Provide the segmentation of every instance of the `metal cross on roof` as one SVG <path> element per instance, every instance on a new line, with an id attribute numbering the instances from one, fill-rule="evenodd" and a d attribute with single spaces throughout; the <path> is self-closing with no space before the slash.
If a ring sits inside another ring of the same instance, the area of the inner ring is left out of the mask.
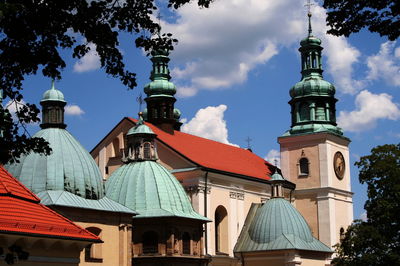
<path id="1" fill-rule="evenodd" d="M 245 140 L 247 143 L 247 149 L 251 149 L 251 143 L 252 139 L 249 137 L 248 136 Z"/>
<path id="2" fill-rule="evenodd" d="M 143 111 L 140 109 L 142 109 L 142 105 L 144 101 L 143 100 L 142 93 L 140 93 L 138 97 L 137 96 L 136 100 L 139 104 L 139 112 Z"/>
<path id="3" fill-rule="evenodd" d="M 311 14 L 311 6 L 312 6 L 315 4 L 310 2 L 312 1 L 308 0 L 307 1 L 307 3 L 303 6 L 307 7 L 308 13 L 310 16 Z"/>
<path id="4" fill-rule="evenodd" d="M 157 33 L 158 33 L 158 36 L 162 35 L 161 34 L 161 21 L 162 15 L 161 17 L 161 12 L 158 12 L 157 16 L 156 17 L 158 20 L 159 29 Z"/>

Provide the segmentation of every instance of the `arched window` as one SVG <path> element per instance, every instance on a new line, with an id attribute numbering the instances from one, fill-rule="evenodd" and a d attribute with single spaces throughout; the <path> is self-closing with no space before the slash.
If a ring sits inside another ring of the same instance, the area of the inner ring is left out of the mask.
<path id="1" fill-rule="evenodd" d="M 102 256 L 102 243 L 95 243 L 97 244 L 92 244 L 89 246 L 85 248 L 85 261 L 88 262 L 101 262 L 103 261 Z M 97 236 L 101 237 L 101 232 L 102 230 L 96 227 L 89 227 L 85 229 Z"/>
<path id="2" fill-rule="evenodd" d="M 309 108 L 307 104 L 302 104 L 299 106 L 299 110 L 300 120 L 301 122 L 305 121 L 309 121 L 310 119 L 310 115 Z"/>
<path id="3" fill-rule="evenodd" d="M 309 162 L 307 158 L 304 157 L 299 160 L 299 173 L 300 171 L 299 175 L 302 176 L 308 176 L 309 174 Z"/>
<path id="4" fill-rule="evenodd" d="M 215 212 L 215 217 L 214 221 L 215 225 L 215 248 L 216 252 L 225 253 L 229 253 L 228 242 L 228 218 L 227 211 L 222 205 L 218 206 Z"/>
<path id="5" fill-rule="evenodd" d="M 340 230 L 339 234 L 340 232 L 340 241 L 342 242 L 344 240 L 345 236 L 345 231 L 343 227 L 341 227 Z"/>
<path id="6" fill-rule="evenodd" d="M 184 233 L 182 237 L 183 250 L 183 254 L 187 254 L 190 255 L 191 253 L 191 238 L 189 233 L 188 232 L 184 232 Z"/>
<path id="7" fill-rule="evenodd" d="M 156 232 L 152 231 L 148 231 L 144 233 L 142 237 L 143 251 L 142 253 L 145 254 L 151 254 L 158 253 L 158 236 Z"/>
<path id="8" fill-rule="evenodd" d="M 144 159 L 151 159 L 151 144 L 149 142 L 145 142 L 144 145 Z"/>

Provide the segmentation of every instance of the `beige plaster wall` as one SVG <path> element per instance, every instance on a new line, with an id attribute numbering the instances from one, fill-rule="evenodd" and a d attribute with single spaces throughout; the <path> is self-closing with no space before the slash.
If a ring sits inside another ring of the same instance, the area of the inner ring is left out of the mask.
<path id="1" fill-rule="evenodd" d="M 298 210 L 305 219 L 310 227 L 311 230 L 314 237 L 319 238 L 318 211 L 318 206 L 316 196 L 315 194 L 307 195 L 303 194 L 301 195 L 296 195 L 295 204 L 296 209 Z"/>
<path id="2" fill-rule="evenodd" d="M 351 223 L 353 219 L 353 208 L 352 203 L 351 203 L 345 199 L 347 198 L 343 196 L 341 197 L 338 196 L 338 198 L 335 202 L 335 211 L 336 215 L 335 220 L 336 220 L 335 225 L 335 238 L 332 242 L 337 243 L 340 241 L 340 228 L 343 228 L 345 231 L 347 228 Z"/>
<path id="3" fill-rule="evenodd" d="M 191 163 L 179 155 L 174 151 L 170 149 L 163 144 L 158 141 L 156 141 L 157 145 L 157 149 L 158 155 L 160 159 L 160 163 L 168 169 L 178 169 L 187 168 L 195 166 L 193 163 Z"/>
<path id="4" fill-rule="evenodd" d="M 308 266 L 326 266 L 326 261 L 323 259 L 315 259 L 305 258 L 301 258 L 302 263 L 301 264 L 301 265 Z"/>
<path id="5" fill-rule="evenodd" d="M 120 228 L 119 224 L 111 225 L 107 224 L 95 223 L 79 222 L 75 222 L 79 225 L 85 228 L 92 227 L 96 227 L 102 230 L 101 235 L 101 239 L 105 242 L 101 244 L 101 252 L 103 261 L 101 265 L 130 265 L 130 261 L 131 255 L 131 232 L 125 228 Z M 100 265 L 96 262 L 85 262 L 85 253 L 83 250 L 80 255 L 80 265 L 83 265 L 87 266 L 92 265 Z"/>
<path id="6" fill-rule="evenodd" d="M 110 212 L 97 211 L 84 209 L 59 207 L 55 210 L 83 228 L 94 227 L 101 229 L 101 233 L 100 238 L 105 242 L 101 244 L 101 252 L 103 261 L 103 265 L 118 265 L 125 266 L 130 265 L 131 257 L 132 225 L 132 216 L 129 214 L 122 214 Z M 81 263 L 80 265 L 100 265 L 96 262 L 85 262 L 85 251 L 83 250 L 80 255 Z"/>
<path id="7" fill-rule="evenodd" d="M 320 177 L 319 172 L 320 174 L 319 159 L 319 153 L 318 146 L 307 146 L 299 148 L 297 147 L 289 148 L 289 156 L 291 180 L 293 182 L 296 184 L 296 189 L 313 188 L 320 187 L 321 183 L 320 182 Z M 309 160 L 309 171 L 310 171 L 308 176 L 299 176 L 299 161 L 303 156 Z"/>

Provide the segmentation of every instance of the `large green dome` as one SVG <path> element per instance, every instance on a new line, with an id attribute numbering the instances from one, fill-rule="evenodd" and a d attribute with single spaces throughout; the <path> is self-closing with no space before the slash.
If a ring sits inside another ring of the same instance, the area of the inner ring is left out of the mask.
<path id="1" fill-rule="evenodd" d="M 85 149 L 69 132 L 64 129 L 58 128 L 47 128 L 39 131 L 32 137 L 40 137 L 45 139 L 53 150 L 50 156 L 44 156 L 37 153 L 31 153 L 19 159 L 21 162 L 6 166 L 11 173 L 26 186 L 35 193 L 46 191 L 66 191 L 87 199 L 99 199 L 104 197 L 104 190 L 101 175 L 97 165 L 91 156 Z"/>
<path id="2" fill-rule="evenodd" d="M 195 212 L 182 186 L 176 178 L 164 167 L 158 163 L 153 161 L 142 161 L 138 162 L 133 162 L 125 164 L 113 172 L 113 173 L 106 182 L 106 193 L 107 197 L 139 213 L 135 218 L 164 217 L 178 217 L 208 221 L 208 219 Z"/>
<path id="3" fill-rule="evenodd" d="M 305 220 L 297 210 L 286 200 L 282 198 L 273 198 L 261 207 L 258 217 L 249 229 L 250 237 L 255 241 L 259 243 L 268 243 L 273 241 L 284 235 L 292 235 L 299 238 L 304 241 L 309 242 L 314 240 L 309 227 Z"/>
<path id="4" fill-rule="evenodd" d="M 292 206 L 292 204 L 283 198 L 278 197 L 270 199 L 263 205 L 253 204 L 246 219 L 249 223 L 242 230 L 234 250 L 236 252 L 250 252 L 259 251 L 282 250 L 288 249 L 307 250 L 325 252 L 333 252 L 330 248 L 312 236 L 310 229 L 307 223 L 300 213 Z"/>

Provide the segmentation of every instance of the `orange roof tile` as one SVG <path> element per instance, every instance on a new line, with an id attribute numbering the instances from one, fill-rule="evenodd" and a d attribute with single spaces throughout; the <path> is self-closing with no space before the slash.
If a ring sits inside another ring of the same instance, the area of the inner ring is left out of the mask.
<path id="1" fill-rule="evenodd" d="M 66 218 L 40 203 L 40 199 L 17 180 L 0 165 L 0 232 L 28 235 L 41 236 L 57 238 L 63 238 L 88 241 L 93 242 L 101 242 L 100 238 L 82 228 Z"/>
<path id="2" fill-rule="evenodd" d="M 257 155 L 246 149 L 241 148 L 211 140 L 185 133 L 178 131 L 174 131 L 174 133 L 170 134 L 149 123 L 145 123 L 157 134 L 158 139 L 165 144 L 191 161 L 203 167 L 233 174 L 241 175 L 264 180 L 269 180 L 274 166 Z M 138 120 L 131 118 L 127 118 L 135 124 Z"/>

